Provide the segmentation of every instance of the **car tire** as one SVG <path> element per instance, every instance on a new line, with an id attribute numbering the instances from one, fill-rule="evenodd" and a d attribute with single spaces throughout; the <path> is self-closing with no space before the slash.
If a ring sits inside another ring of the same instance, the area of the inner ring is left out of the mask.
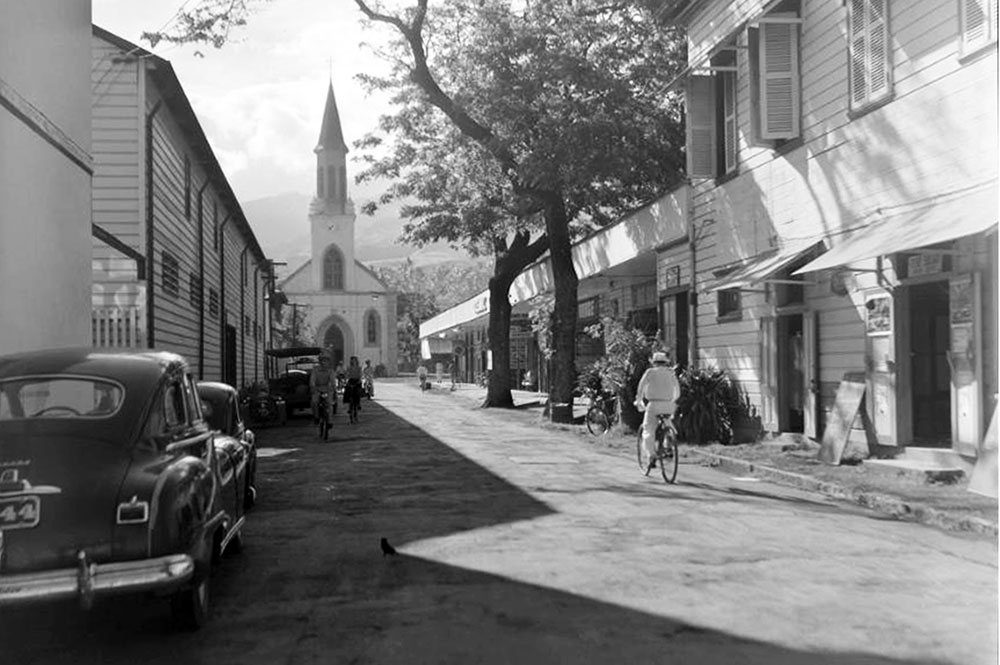
<path id="1" fill-rule="evenodd" d="M 174 594 L 171 598 L 171 608 L 173 619 L 177 627 L 183 630 L 193 631 L 201 628 L 207 622 L 209 606 L 209 577 L 207 573 L 198 580 Z"/>

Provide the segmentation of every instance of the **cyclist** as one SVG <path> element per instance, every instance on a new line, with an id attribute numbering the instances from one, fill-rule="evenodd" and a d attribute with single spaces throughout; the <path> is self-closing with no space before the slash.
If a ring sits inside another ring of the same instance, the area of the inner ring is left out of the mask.
<path id="1" fill-rule="evenodd" d="M 645 411 L 642 427 L 643 437 L 643 446 L 649 456 L 649 465 L 647 471 L 655 467 L 656 461 L 656 451 L 655 432 L 657 425 L 657 416 L 661 414 L 671 415 L 674 411 L 675 403 L 680 395 L 680 386 L 666 353 L 662 352 L 654 352 L 651 359 L 652 366 L 646 370 L 639 382 L 636 395 L 635 406 L 640 411 Z"/>
<path id="2" fill-rule="evenodd" d="M 311 372 L 309 380 L 311 405 L 314 423 L 319 423 L 318 405 L 320 392 L 326 392 L 327 418 L 333 413 L 333 401 L 336 391 L 336 376 L 331 367 L 330 357 L 324 355 L 319 358 L 319 366 Z"/>
<path id="3" fill-rule="evenodd" d="M 371 365 L 370 359 L 366 359 L 365 363 L 362 369 L 362 384 L 367 395 L 370 399 L 374 393 L 374 371 Z"/>

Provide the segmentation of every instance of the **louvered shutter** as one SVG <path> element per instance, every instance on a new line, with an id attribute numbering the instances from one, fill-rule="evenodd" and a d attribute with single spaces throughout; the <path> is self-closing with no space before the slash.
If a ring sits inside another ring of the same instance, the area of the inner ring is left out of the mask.
<path id="1" fill-rule="evenodd" d="M 996 39 L 997 33 L 997 0 L 961 0 L 961 30 L 962 52 L 967 53 Z"/>
<path id="2" fill-rule="evenodd" d="M 851 102 L 853 106 L 860 106 L 865 102 L 868 93 L 866 71 L 867 67 L 866 10 L 866 0 L 851 0 L 849 21 L 850 37 L 850 88 Z"/>
<path id="3" fill-rule="evenodd" d="M 798 28 L 795 24 L 762 22 L 760 26 L 759 57 L 761 114 L 761 137 L 767 139 L 787 139 L 800 136 L 800 80 L 798 68 Z"/>
<path id="4" fill-rule="evenodd" d="M 737 167 L 737 124 L 736 111 L 737 107 L 736 92 L 736 77 L 734 72 L 725 72 L 721 74 L 723 78 L 723 113 L 725 170 L 726 174 L 732 171 Z"/>
<path id="5" fill-rule="evenodd" d="M 693 76 L 688 79 L 685 97 L 687 142 L 687 164 L 688 176 L 692 178 L 711 178 L 716 176 L 715 138 L 715 110 L 713 78 L 705 76 Z"/>
<path id="6" fill-rule="evenodd" d="M 890 86 L 889 55 L 889 42 L 886 0 L 868 0 L 869 8 L 868 28 L 869 42 L 868 55 L 869 61 L 868 102 L 888 94 Z"/>

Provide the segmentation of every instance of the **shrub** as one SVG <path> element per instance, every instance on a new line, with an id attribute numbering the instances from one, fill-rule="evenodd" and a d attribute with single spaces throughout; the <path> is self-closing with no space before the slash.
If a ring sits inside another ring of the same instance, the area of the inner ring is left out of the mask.
<path id="1" fill-rule="evenodd" d="M 750 402 L 749 397 L 724 371 L 711 367 L 706 368 L 690 367 L 680 372 L 681 395 L 677 403 L 675 422 L 679 437 L 686 442 L 699 444 L 717 441 L 725 445 L 750 442 L 759 439 L 762 432 L 761 420 L 754 405 Z"/>

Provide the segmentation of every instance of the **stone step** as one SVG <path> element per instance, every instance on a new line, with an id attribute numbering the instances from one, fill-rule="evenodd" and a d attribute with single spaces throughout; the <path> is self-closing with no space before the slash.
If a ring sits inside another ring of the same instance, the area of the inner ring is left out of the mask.
<path id="1" fill-rule="evenodd" d="M 865 466 L 880 472 L 909 477 L 929 483 L 951 484 L 959 482 L 965 475 L 963 466 L 942 464 L 933 460 L 909 459 L 898 457 L 894 459 L 868 459 L 863 462 Z"/>

